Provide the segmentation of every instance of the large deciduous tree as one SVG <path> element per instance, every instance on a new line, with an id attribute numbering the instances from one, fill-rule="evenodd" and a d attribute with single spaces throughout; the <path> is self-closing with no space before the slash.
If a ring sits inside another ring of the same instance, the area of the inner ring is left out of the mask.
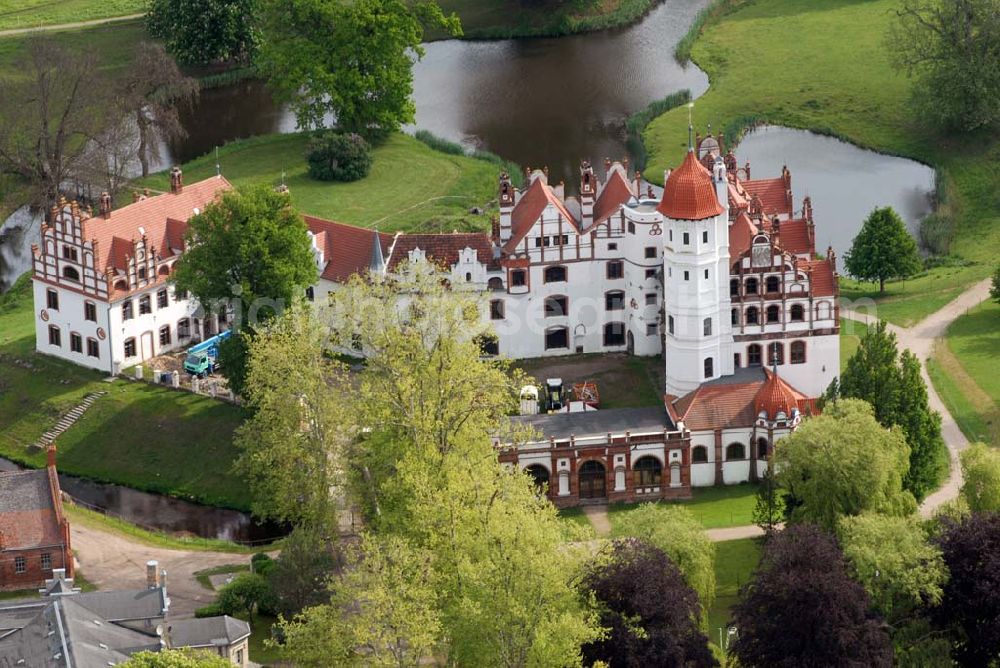
<path id="1" fill-rule="evenodd" d="M 764 531 L 766 539 L 770 537 L 777 529 L 778 525 L 783 521 L 785 513 L 785 504 L 784 493 L 781 489 L 774 470 L 773 461 L 769 461 L 755 496 L 755 503 L 752 513 L 753 522 Z"/>
<path id="2" fill-rule="evenodd" d="M 700 606 L 695 591 L 686 584 L 680 571 L 664 551 L 641 539 L 627 538 L 613 541 L 584 572 L 580 585 L 583 594 L 595 596 L 600 612 L 600 623 L 606 630 L 605 637 L 583 646 L 584 663 L 589 666 L 601 660 L 609 666 L 705 667 L 718 665 L 708 646 L 708 640 L 699 627 Z"/>
<path id="3" fill-rule="evenodd" d="M 789 494 L 790 520 L 794 522 L 812 522 L 832 531 L 840 517 L 871 511 L 894 515 L 907 515 L 917 508 L 911 493 L 903 489 L 902 481 L 909 467 L 909 449 L 900 430 L 887 430 L 875 420 L 871 407 L 863 401 L 855 399 L 841 399 L 825 405 L 823 414 L 805 420 L 796 431 L 776 444 L 774 457 L 779 483 Z"/>
<path id="4" fill-rule="evenodd" d="M 817 668 L 848 666 L 893 666 L 893 651 L 891 641 L 882 621 L 871 610 L 871 602 L 864 589 L 849 577 L 844 559 L 832 536 L 813 525 L 793 525 L 778 533 L 765 544 L 761 560 L 752 580 L 741 590 L 741 601 L 733 608 L 733 618 L 739 633 L 729 650 L 748 668 L 812 666 Z"/>
<path id="5" fill-rule="evenodd" d="M 260 43 L 260 32 L 258 26 L 259 0 L 152 0 L 147 17 L 147 26 L 151 35 L 164 41 L 167 50 L 183 65 L 206 65 L 214 63 L 247 63 L 252 59 Z"/>
<path id="6" fill-rule="evenodd" d="M 176 649 L 156 651 L 146 651 L 138 652 L 129 656 L 128 660 L 119 665 L 123 668 L 231 668 L 232 664 L 229 660 L 205 650 Z"/>
<path id="7" fill-rule="evenodd" d="M 860 280 L 878 282 L 880 292 L 884 292 L 886 280 L 897 278 L 906 278 L 921 270 L 922 264 L 915 240 L 908 231 L 905 224 L 891 207 L 885 207 L 873 211 L 864 222 L 861 230 L 855 238 L 845 260 L 846 269 L 852 276 Z"/>
<path id="8" fill-rule="evenodd" d="M 0 168 L 20 175 L 31 185 L 33 203 L 46 207 L 56 204 L 63 186 L 80 175 L 88 156 L 88 142 L 101 135 L 116 117 L 111 83 L 100 73 L 96 57 L 89 50 L 70 50 L 47 38 L 32 38 L 27 43 L 25 55 L 15 66 L 20 76 L 0 78 Z"/>
<path id="9" fill-rule="evenodd" d="M 973 667 L 994 665 L 1000 657 L 1000 513 L 976 513 L 959 522 L 947 518 L 942 521 L 944 530 L 938 539 L 949 574 L 941 604 L 933 613 L 940 626 L 952 631 L 955 642 L 954 657 L 959 665 Z"/>
<path id="10" fill-rule="evenodd" d="M 961 497 L 972 512 L 985 512 L 1000 513 L 1000 451 L 989 447 L 982 443 L 975 443 L 961 453 L 960 459 L 963 476 L 963 484 L 960 491 Z"/>
<path id="11" fill-rule="evenodd" d="M 929 407 L 926 386 L 920 372 L 920 361 L 908 350 L 899 353 L 895 334 L 888 331 L 886 323 L 881 320 L 877 325 L 869 328 L 863 336 L 859 348 L 851 358 L 839 381 L 837 392 L 839 396 L 863 399 L 871 405 L 879 423 L 886 427 L 902 427 L 910 452 L 910 466 L 904 479 L 904 486 L 920 500 L 938 485 L 947 470 L 948 458 L 945 444 L 941 435 L 941 417 Z"/>
<path id="12" fill-rule="evenodd" d="M 904 0 L 896 10 L 899 19 L 890 30 L 889 51 L 898 67 L 917 79 L 913 97 L 919 112 L 936 123 L 950 129 L 973 130 L 995 124 L 1000 118 L 1000 109 L 995 102 L 1000 96 L 1000 15 L 996 0 Z"/>
<path id="13" fill-rule="evenodd" d="M 403 0 L 357 0 L 353 2 L 334 0 L 264 0 L 264 27 L 265 41 L 260 60 L 272 86 L 283 99 L 291 103 L 301 129 L 327 128 L 332 118 L 339 128 L 375 139 L 413 121 L 415 109 L 411 99 L 413 59 L 423 56 L 422 44 L 424 27 L 439 27 L 458 34 L 458 18 L 444 16 L 433 2 L 410 3 Z"/>

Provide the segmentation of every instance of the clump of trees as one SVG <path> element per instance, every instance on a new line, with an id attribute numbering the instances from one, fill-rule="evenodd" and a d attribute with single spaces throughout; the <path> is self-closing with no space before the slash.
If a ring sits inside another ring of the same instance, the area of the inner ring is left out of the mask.
<path id="1" fill-rule="evenodd" d="M 308 165 L 308 174 L 314 179 L 326 181 L 337 181 L 348 182 L 358 180 L 368 175 L 372 161 L 369 144 L 357 133 L 340 133 L 329 131 L 319 131 L 311 138 L 307 147 L 306 157 Z"/>
<path id="2" fill-rule="evenodd" d="M 876 209 L 868 216 L 845 258 L 845 266 L 850 275 L 862 281 L 879 282 L 879 293 L 884 293 L 886 280 L 906 278 L 921 270 L 922 264 L 916 242 L 907 229 L 905 223 L 891 207 Z"/>
<path id="3" fill-rule="evenodd" d="M 147 16 L 147 27 L 151 35 L 163 41 L 171 54 L 183 65 L 209 65 L 215 63 L 249 63 L 260 46 L 261 36 L 258 26 L 260 0 L 152 0 Z"/>

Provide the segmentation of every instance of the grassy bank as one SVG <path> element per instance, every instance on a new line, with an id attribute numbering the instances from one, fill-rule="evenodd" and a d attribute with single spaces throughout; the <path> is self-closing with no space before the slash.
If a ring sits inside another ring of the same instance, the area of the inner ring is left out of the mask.
<path id="1" fill-rule="evenodd" d="M 924 125 L 908 104 L 911 83 L 891 67 L 885 36 L 896 0 L 758 0 L 751 2 L 733 0 L 729 10 L 710 20 L 691 49 L 692 59 L 710 75 L 710 90 L 696 102 L 695 117 L 701 126 L 708 122 L 736 135 L 752 120 L 821 131 L 879 151 L 910 157 L 934 166 L 941 173 L 950 211 L 956 216 L 957 234 L 951 252 L 962 260 L 953 266 L 933 269 L 912 280 L 887 284 L 887 294 L 880 297 L 888 319 L 899 324 L 919 320 L 950 299 L 961 288 L 988 274 L 1000 241 L 1000 140 L 986 131 L 977 135 L 943 136 Z M 687 142 L 687 112 L 677 108 L 652 121 L 643 137 L 649 152 L 650 174 L 679 163 Z M 844 282 L 843 296 L 851 299 L 874 295 L 871 286 Z M 833 224 L 837 212 L 817 211 L 818 225 Z M 745 54 L 746 44 L 756 44 L 751 58 Z M 794 155 L 788 161 L 794 171 Z"/>
<path id="2" fill-rule="evenodd" d="M 149 0 L 58 0 L 5 0 L 0 9 L 0 30 L 25 28 L 95 20 L 130 15 L 145 12 L 149 5 Z"/>
<path id="3" fill-rule="evenodd" d="M 455 13 L 460 17 L 463 29 L 463 37 L 467 39 L 501 39 L 515 37 L 557 36 L 604 29 L 625 25 L 640 18 L 661 0 L 537 0 L 533 2 L 524 2 L 520 0 L 437 0 L 445 14 Z M 430 40 L 448 37 L 442 33 L 432 32 L 426 36 Z"/>
<path id="4" fill-rule="evenodd" d="M 469 207 L 486 205 L 495 195 L 495 182 L 500 167 L 488 161 L 438 152 L 409 136 L 397 132 L 374 151 L 371 173 L 364 179 L 350 183 L 332 183 L 313 180 L 308 175 L 304 156 L 307 140 L 306 135 L 271 135 L 234 142 L 221 148 L 219 154 L 223 175 L 237 186 L 255 183 L 280 184 L 283 172 L 295 206 L 303 213 L 347 223 L 378 228 L 383 231 L 445 232 L 455 230 L 489 230 L 489 216 L 467 214 Z M 215 155 L 208 155 L 183 165 L 185 181 L 190 183 L 216 174 Z M 164 171 L 136 184 L 160 190 L 168 189 L 168 178 Z"/>
<path id="5" fill-rule="evenodd" d="M 38 438 L 86 395 L 96 391 L 107 391 L 58 441 L 60 471 L 95 480 L 115 483 L 214 505 L 245 509 L 250 505 L 244 486 L 230 469 L 237 454 L 231 436 L 244 416 L 239 408 L 203 397 L 136 382 L 122 381 L 106 382 L 101 374 L 34 352 L 34 328 L 31 283 L 25 274 L 10 291 L 0 297 L 0 456 L 34 468 L 44 464 L 46 453 L 29 448 Z"/>

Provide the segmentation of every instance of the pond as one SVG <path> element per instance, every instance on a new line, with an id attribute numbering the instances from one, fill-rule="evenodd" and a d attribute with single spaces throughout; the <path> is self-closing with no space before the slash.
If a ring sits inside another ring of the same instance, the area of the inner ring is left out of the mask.
<path id="1" fill-rule="evenodd" d="M 173 534 L 234 541 L 242 543 L 261 544 L 278 539 L 287 533 L 287 529 L 275 524 L 255 522 L 248 513 L 202 505 L 162 495 L 145 492 L 118 485 L 99 483 L 59 473 L 60 488 L 83 507 L 95 508 L 105 513 L 151 530 Z M 0 457 L 0 471 L 18 470 L 20 466 Z"/>

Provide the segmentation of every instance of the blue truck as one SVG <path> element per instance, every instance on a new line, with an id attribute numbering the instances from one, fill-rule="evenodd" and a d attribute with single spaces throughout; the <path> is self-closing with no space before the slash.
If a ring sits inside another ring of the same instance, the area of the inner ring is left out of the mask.
<path id="1" fill-rule="evenodd" d="M 219 365 L 219 350 L 220 344 L 232 336 L 232 330 L 226 330 L 189 348 L 183 365 L 186 372 L 197 377 L 202 378 L 214 372 Z"/>

